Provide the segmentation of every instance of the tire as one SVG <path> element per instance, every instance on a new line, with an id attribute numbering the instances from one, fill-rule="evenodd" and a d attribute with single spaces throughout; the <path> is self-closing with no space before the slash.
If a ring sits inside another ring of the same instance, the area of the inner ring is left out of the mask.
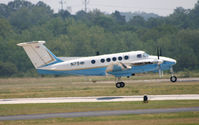
<path id="1" fill-rule="evenodd" d="M 125 87 L 125 83 L 124 82 L 120 82 L 120 86 L 121 88 Z"/>
<path id="2" fill-rule="evenodd" d="M 117 88 L 121 88 L 121 86 L 120 82 L 117 82 L 116 85 Z"/>
<path id="3" fill-rule="evenodd" d="M 171 76 L 170 79 L 171 82 L 176 82 L 177 81 L 177 77 L 175 76 Z"/>

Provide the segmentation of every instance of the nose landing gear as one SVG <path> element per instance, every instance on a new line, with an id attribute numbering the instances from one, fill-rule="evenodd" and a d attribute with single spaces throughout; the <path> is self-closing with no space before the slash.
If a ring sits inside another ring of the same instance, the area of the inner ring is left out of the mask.
<path id="1" fill-rule="evenodd" d="M 173 68 L 171 66 L 170 70 L 171 74 L 170 81 L 174 83 L 175 82 L 177 81 L 177 78 L 174 74 Z"/>
<path id="2" fill-rule="evenodd" d="M 176 82 L 177 81 L 177 77 L 175 76 L 171 76 L 170 79 L 171 82 Z"/>

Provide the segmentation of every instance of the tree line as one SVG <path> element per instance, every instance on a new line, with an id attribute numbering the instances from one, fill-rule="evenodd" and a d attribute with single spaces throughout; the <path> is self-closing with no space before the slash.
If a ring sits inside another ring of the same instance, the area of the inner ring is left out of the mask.
<path id="1" fill-rule="evenodd" d="M 106 14 L 98 10 L 97 9 L 89 12 L 79 11 L 75 15 L 71 15 L 67 10 L 61 10 L 57 13 L 54 13 L 50 6 L 41 1 L 35 4 L 24 0 L 15 0 L 6 4 L 0 4 L 0 77 L 17 76 L 35 76 L 36 72 L 28 57 L 26 55 L 24 51 L 21 47 L 16 46 L 17 43 L 41 40 L 45 40 L 47 42 L 46 46 L 57 56 L 90 56 L 95 55 L 98 50 L 101 54 L 105 54 L 117 52 L 133 51 L 138 50 L 143 50 L 150 54 L 156 55 L 156 51 L 157 47 L 161 47 L 163 56 L 167 56 L 176 59 L 177 63 L 174 68 L 178 71 L 189 70 L 199 70 L 199 0 L 193 9 L 185 9 L 181 7 L 176 8 L 173 13 L 166 17 L 156 17 L 148 18 L 147 20 L 140 16 L 135 16 L 126 22 L 125 16 L 122 16 L 118 10 L 111 14 Z"/>

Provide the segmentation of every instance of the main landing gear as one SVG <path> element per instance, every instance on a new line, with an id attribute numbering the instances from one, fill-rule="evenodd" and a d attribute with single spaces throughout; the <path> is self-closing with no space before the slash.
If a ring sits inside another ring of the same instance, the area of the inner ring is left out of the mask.
<path id="1" fill-rule="evenodd" d="M 174 74 L 173 68 L 171 66 L 170 70 L 171 74 L 170 81 L 174 83 L 175 82 L 177 81 L 177 78 Z"/>
<path id="2" fill-rule="evenodd" d="M 125 83 L 121 81 L 121 77 L 116 77 L 116 86 L 117 88 L 121 88 L 125 87 Z"/>

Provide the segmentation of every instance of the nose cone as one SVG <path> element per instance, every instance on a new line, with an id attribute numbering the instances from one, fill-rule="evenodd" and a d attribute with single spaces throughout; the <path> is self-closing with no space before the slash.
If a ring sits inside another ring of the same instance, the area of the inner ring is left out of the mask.
<path id="1" fill-rule="evenodd" d="M 178 62 L 174 59 L 166 57 L 161 57 L 159 58 L 164 61 L 163 62 L 161 65 L 161 69 L 163 70 L 167 70 L 171 68 L 171 67 L 177 63 Z"/>
<path id="2" fill-rule="evenodd" d="M 165 60 L 163 61 L 169 65 L 171 65 L 171 66 L 176 64 L 178 62 L 174 59 L 166 57 L 163 57 L 160 59 Z"/>
<path id="3" fill-rule="evenodd" d="M 172 64 L 174 65 L 178 62 L 174 59 L 170 58 L 169 57 L 167 61 Z"/>

